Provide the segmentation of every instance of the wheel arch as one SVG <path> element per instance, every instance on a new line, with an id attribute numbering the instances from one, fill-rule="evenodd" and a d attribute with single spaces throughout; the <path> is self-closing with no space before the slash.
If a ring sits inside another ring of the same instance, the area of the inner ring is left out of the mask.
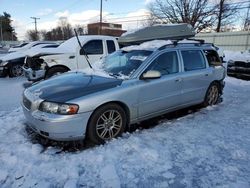
<path id="1" fill-rule="evenodd" d="M 49 71 L 53 69 L 59 68 L 63 68 L 67 70 L 68 71 L 70 71 L 70 68 L 66 67 L 68 66 L 62 65 L 54 65 L 50 67 L 46 70 L 45 78 L 46 77 Z"/>
<path id="2" fill-rule="evenodd" d="M 219 89 L 220 96 L 221 94 L 222 96 L 223 87 L 222 89 L 221 81 L 219 80 L 215 80 L 211 82 L 208 88 L 213 84 L 214 84 L 218 85 Z"/>
<path id="3" fill-rule="evenodd" d="M 64 65 L 54 65 L 50 67 L 46 70 L 46 72 L 52 69 L 59 68 L 60 67 L 68 70 L 69 72 L 70 70 L 71 69 Z"/>
<path id="4" fill-rule="evenodd" d="M 87 131 L 89 124 L 90 121 L 93 115 L 97 110 L 106 105 L 111 104 L 115 104 L 120 106 L 125 112 L 127 119 L 127 121 L 125 129 L 126 131 L 129 127 L 130 123 L 130 111 L 128 106 L 123 102 L 115 100 L 116 101 L 112 101 L 106 102 L 100 105 L 93 111 L 88 120 L 86 130 Z"/>

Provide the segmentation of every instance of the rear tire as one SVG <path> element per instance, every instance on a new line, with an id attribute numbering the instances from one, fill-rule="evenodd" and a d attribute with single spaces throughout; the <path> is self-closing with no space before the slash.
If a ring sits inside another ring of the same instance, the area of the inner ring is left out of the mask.
<path id="1" fill-rule="evenodd" d="M 24 72 L 23 73 L 22 65 L 18 64 L 13 65 L 9 66 L 9 77 L 17 77 L 22 76 Z"/>
<path id="2" fill-rule="evenodd" d="M 126 127 L 127 121 L 126 114 L 123 108 L 120 106 L 116 104 L 111 103 L 97 109 L 93 114 L 89 121 L 87 131 L 87 135 L 88 139 L 95 144 L 103 144 L 107 141 L 117 137 L 121 136 L 124 131 Z"/>
<path id="3" fill-rule="evenodd" d="M 50 69 L 49 69 L 47 73 L 46 74 L 45 79 L 48 79 L 52 77 L 63 73 L 68 71 L 69 70 L 63 67 L 55 67 Z"/>
<path id="4" fill-rule="evenodd" d="M 206 106 L 211 106 L 217 104 L 220 97 L 220 89 L 218 84 L 216 83 L 212 83 L 209 87 L 206 93 L 205 99 L 203 103 L 203 104 L 206 108 Z"/>

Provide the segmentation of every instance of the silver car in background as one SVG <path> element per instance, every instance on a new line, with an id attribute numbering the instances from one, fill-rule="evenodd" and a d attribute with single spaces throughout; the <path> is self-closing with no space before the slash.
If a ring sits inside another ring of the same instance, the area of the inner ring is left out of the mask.
<path id="1" fill-rule="evenodd" d="M 225 70 L 215 49 L 211 44 L 173 43 L 156 48 L 141 48 L 140 46 L 131 48 L 127 48 L 117 51 L 105 58 L 102 69 L 108 76 L 89 75 L 82 72 L 72 72 L 57 76 L 45 81 L 40 82 L 25 90 L 23 96 L 23 108 L 27 123 L 34 131 L 45 137 L 55 140 L 75 140 L 87 137 L 94 143 L 99 144 L 121 135 L 131 124 L 169 112 L 193 105 L 202 103 L 206 106 L 216 104 L 223 91 L 225 74 Z"/>

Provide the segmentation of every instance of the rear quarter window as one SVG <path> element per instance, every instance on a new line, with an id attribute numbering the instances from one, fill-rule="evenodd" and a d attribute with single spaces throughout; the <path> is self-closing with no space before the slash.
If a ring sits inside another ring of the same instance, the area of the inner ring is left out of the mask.
<path id="1" fill-rule="evenodd" d="M 205 55 L 209 64 L 209 66 L 215 66 L 222 65 L 222 62 L 220 58 L 219 57 L 218 53 L 216 51 L 212 50 L 204 50 Z"/>

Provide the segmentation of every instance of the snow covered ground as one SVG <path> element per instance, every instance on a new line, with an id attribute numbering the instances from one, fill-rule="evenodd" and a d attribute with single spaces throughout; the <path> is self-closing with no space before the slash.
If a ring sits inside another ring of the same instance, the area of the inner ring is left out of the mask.
<path id="1" fill-rule="evenodd" d="M 203 109 L 187 116 L 172 120 L 162 120 L 154 128 L 137 131 L 131 134 L 127 133 L 121 138 L 114 140 L 103 146 L 99 146 L 76 152 L 59 152 L 59 148 L 51 147 L 45 148 L 39 144 L 35 144 L 31 142 L 24 125 L 25 119 L 19 106 L 23 79 L 5 79 L 0 79 L 0 187 L 40 187 L 44 188 L 49 187 L 155 187 L 201 187 L 246 188 L 250 187 L 250 102 L 249 98 L 250 88 L 250 82 L 227 77 L 223 103 L 216 106 Z M 6 111 L 6 104 L 9 106 Z"/>
<path id="2" fill-rule="evenodd" d="M 2 110 L 3 111 L 7 111 L 12 110 L 16 108 L 20 107 L 20 103 L 23 89 L 23 83 L 28 79 L 26 79 L 23 77 L 10 78 L 6 77 L 7 78 L 0 78 L 0 114 Z"/>

